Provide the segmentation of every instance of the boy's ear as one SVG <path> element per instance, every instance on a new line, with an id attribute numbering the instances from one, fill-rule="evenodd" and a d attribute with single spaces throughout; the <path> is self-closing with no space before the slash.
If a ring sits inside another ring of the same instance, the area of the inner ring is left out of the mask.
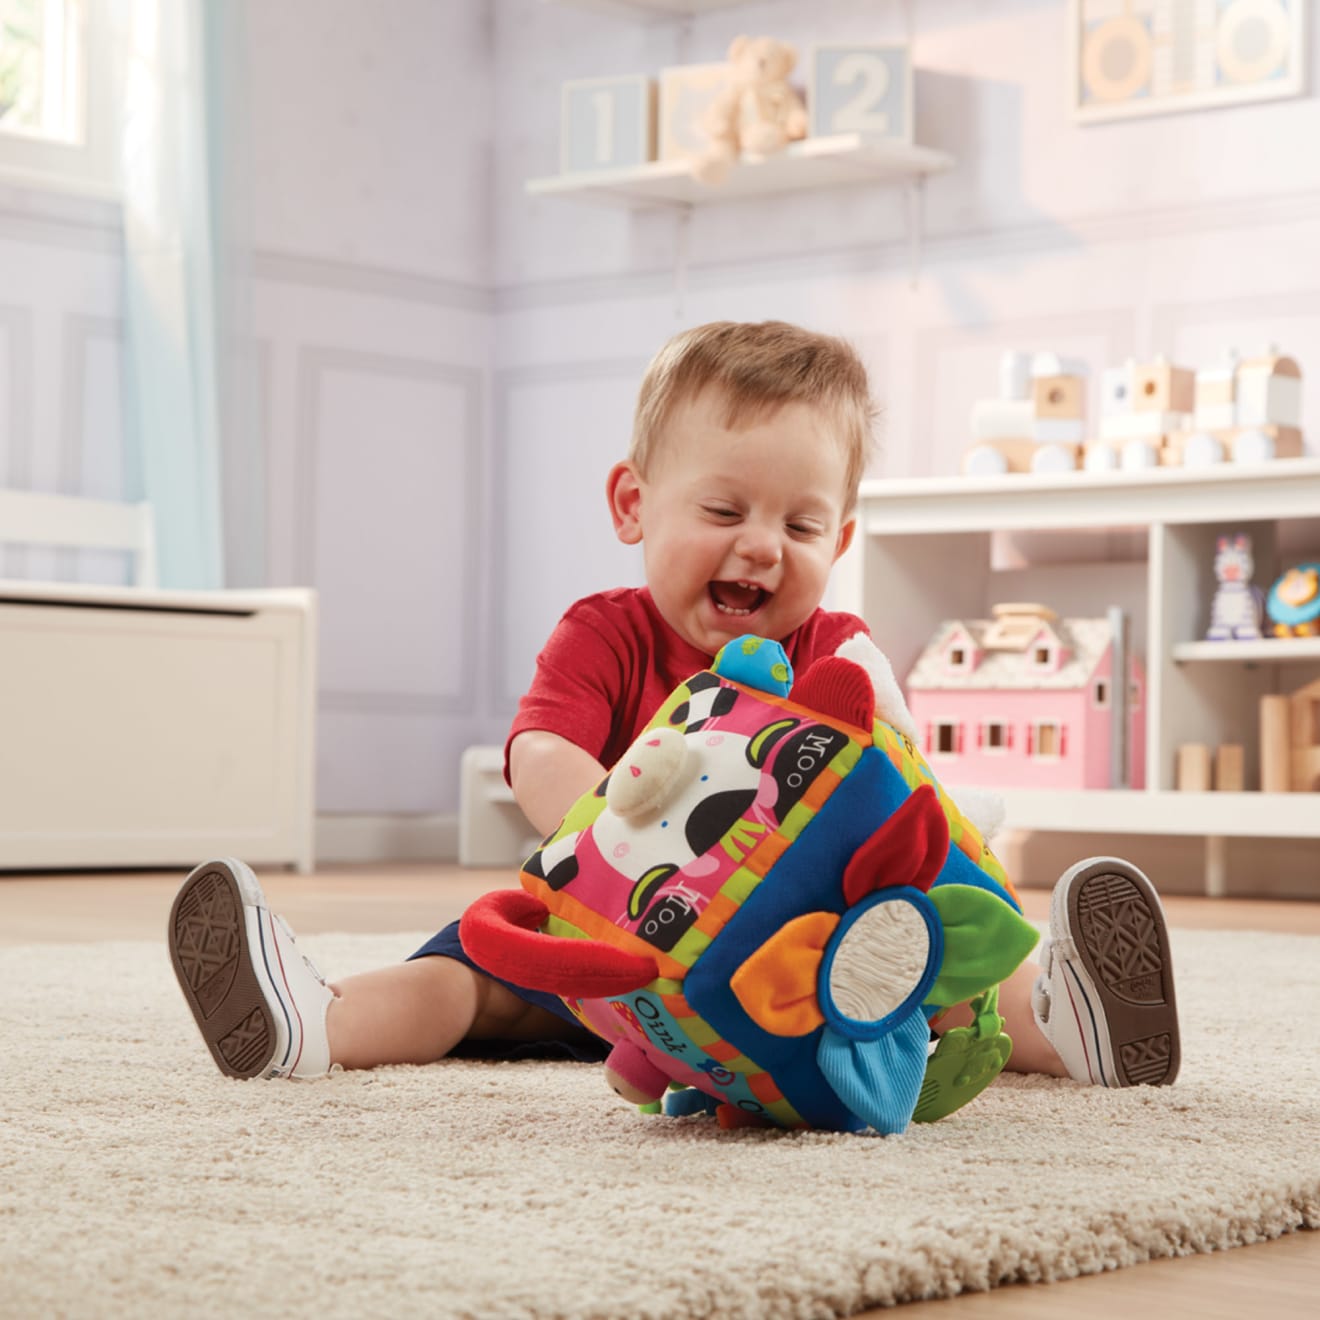
<path id="1" fill-rule="evenodd" d="M 857 521 L 855 516 L 844 523 L 840 530 L 833 559 L 837 561 L 847 550 L 851 544 L 856 530 Z"/>
<path id="2" fill-rule="evenodd" d="M 642 539 L 640 512 L 642 497 L 641 479 L 631 461 L 622 461 L 612 466 L 607 479 L 607 498 L 616 535 L 621 542 L 629 545 L 638 544 Z"/>

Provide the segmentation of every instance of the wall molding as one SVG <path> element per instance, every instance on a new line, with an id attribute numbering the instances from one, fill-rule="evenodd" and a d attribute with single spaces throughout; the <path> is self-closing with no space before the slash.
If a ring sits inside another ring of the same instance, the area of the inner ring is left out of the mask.
<path id="1" fill-rule="evenodd" d="M 457 863 L 459 829 L 458 814 L 410 815 L 356 815 L 327 813 L 316 815 L 314 830 L 315 859 L 318 866 L 329 864 L 365 864 L 405 861 Z"/>
<path id="2" fill-rule="evenodd" d="M 1224 320 L 1301 317 L 1315 318 L 1320 315 L 1320 286 L 1312 285 L 1288 292 L 1160 303 L 1151 308 L 1152 341 L 1160 351 L 1167 352 L 1174 336 L 1182 326 Z M 1239 346 L 1245 352 L 1254 351 L 1255 345 L 1245 344 Z M 1280 343 L 1279 348 L 1286 353 L 1289 349 L 1287 343 Z"/>
<path id="3" fill-rule="evenodd" d="M 485 375 L 480 368 L 446 362 L 305 343 L 298 350 L 295 371 L 296 391 L 295 456 L 297 506 L 294 512 L 297 574 L 304 583 L 319 584 L 316 562 L 317 500 L 323 382 L 326 375 L 336 372 L 458 386 L 463 394 L 464 423 L 462 440 L 466 462 L 465 506 L 481 526 L 484 456 L 482 441 L 482 392 Z M 323 691 L 320 699 L 327 709 L 369 713 L 447 715 L 470 713 L 475 707 L 478 668 L 475 650 L 464 652 L 457 690 L 449 693 L 405 693 L 381 690 Z M 459 572 L 466 583 L 475 584 L 480 566 L 477 550 L 479 537 L 475 533 L 464 538 Z M 476 638 L 480 624 L 478 593 L 473 584 L 464 596 L 462 634 Z"/>
<path id="4" fill-rule="evenodd" d="M 0 329 L 4 330 L 7 349 L 9 394 L 7 415 L 4 420 L 8 438 L 8 448 L 4 469 L 0 471 L 0 484 L 17 489 L 30 489 L 34 440 L 34 313 L 30 307 L 0 304 Z M 0 574 L 11 577 L 24 577 L 27 553 L 24 547 L 0 544 Z"/>
<path id="5" fill-rule="evenodd" d="M 123 236 L 122 204 L 116 199 L 85 195 L 50 184 L 25 184 L 0 174 L 0 239 L 63 249 L 75 249 L 119 256 L 122 252 Z"/>
<path id="6" fill-rule="evenodd" d="M 1057 221 L 923 233 L 919 257 L 924 270 L 971 260 L 986 261 L 1015 256 L 1132 243 L 1227 230 L 1252 230 L 1320 220 L 1320 191 L 1125 211 L 1119 214 L 1061 218 Z M 836 277 L 883 274 L 906 276 L 911 259 L 907 234 L 893 240 L 804 253 L 772 253 L 744 260 L 689 261 L 682 271 L 685 292 Z M 493 291 L 493 311 L 500 314 L 606 301 L 672 296 L 677 284 L 674 266 L 644 271 L 592 274 L 496 286 Z"/>
<path id="7" fill-rule="evenodd" d="M 365 265 L 267 249 L 255 249 L 251 254 L 251 273 L 254 278 L 269 282 L 319 288 L 377 298 L 487 314 L 493 310 L 494 300 L 491 288 L 484 284 L 471 284 L 410 271 Z"/>
<path id="8" fill-rule="evenodd" d="M 493 379 L 492 485 L 495 492 L 507 492 L 510 463 L 509 443 L 511 396 L 519 388 L 542 385 L 580 384 L 596 381 L 626 379 L 639 386 L 648 361 L 635 357 L 583 361 L 568 361 L 504 368 L 495 372 Z M 497 528 L 493 525 L 487 536 L 486 552 L 491 568 L 490 599 L 494 602 L 506 602 L 510 571 L 507 538 L 496 534 Z M 511 717 L 522 692 L 509 693 L 499 679 L 498 666 L 491 666 L 489 703 L 494 714 Z M 508 641 L 503 610 L 494 608 L 490 616 L 491 655 L 502 658 L 508 654 Z"/>

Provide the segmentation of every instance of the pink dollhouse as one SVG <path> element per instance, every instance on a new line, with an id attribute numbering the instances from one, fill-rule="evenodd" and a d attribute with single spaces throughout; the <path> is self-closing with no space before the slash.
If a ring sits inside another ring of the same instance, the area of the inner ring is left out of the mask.
<path id="1" fill-rule="evenodd" d="M 1127 691 L 1115 690 L 1115 628 L 1107 618 L 1062 619 L 1045 606 L 1009 603 L 993 607 L 994 619 L 945 620 L 916 662 L 907 679 L 908 700 L 927 760 L 942 783 L 964 786 L 1067 789 L 1107 788 L 1116 785 L 1110 757 L 1116 731 L 1126 726 L 1126 787 L 1143 788 L 1145 765 L 1145 675 L 1137 659 L 1129 661 Z"/>

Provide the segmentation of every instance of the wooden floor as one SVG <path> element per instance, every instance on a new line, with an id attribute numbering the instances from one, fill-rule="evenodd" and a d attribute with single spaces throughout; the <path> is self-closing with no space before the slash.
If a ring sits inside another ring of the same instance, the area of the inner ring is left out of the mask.
<path id="1" fill-rule="evenodd" d="M 1272 1320 L 1299 1320 L 1320 1314 L 1320 1233 L 1302 1232 L 1273 1242 L 1223 1253 L 1162 1261 L 1056 1285 L 1014 1287 L 947 1300 L 906 1305 L 903 1315 L 930 1320 L 1068 1316 L 1070 1320 L 1094 1320 L 1196 1317 L 1201 1320 L 1270 1316 Z M 297 932 L 334 932 L 432 931 L 452 919 L 478 894 L 510 883 L 506 873 L 421 865 L 336 867 L 306 877 L 275 871 L 261 877 L 269 899 Z M 0 945 L 132 939 L 163 939 L 169 907 L 181 873 L 115 873 L 30 876 L 0 874 Z M 1174 926 L 1265 930 L 1320 934 L 1320 903 L 1167 898 L 1168 919 Z M 1039 920 L 1047 916 L 1048 893 L 1030 889 L 1022 894 L 1028 915 Z"/>

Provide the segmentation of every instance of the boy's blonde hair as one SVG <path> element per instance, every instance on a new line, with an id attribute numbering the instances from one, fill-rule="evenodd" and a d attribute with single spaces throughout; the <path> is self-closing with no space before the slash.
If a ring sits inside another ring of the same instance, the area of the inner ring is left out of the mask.
<path id="1" fill-rule="evenodd" d="M 755 323 L 713 322 L 687 330 L 673 337 L 652 360 L 640 387 L 629 458 L 644 477 L 664 442 L 664 431 L 676 408 L 710 386 L 719 390 L 725 401 L 725 426 L 751 422 L 793 401 L 814 406 L 833 416 L 847 458 L 845 500 L 848 512 L 856 503 L 858 487 L 870 457 L 877 410 L 871 398 L 866 368 L 848 342 L 781 321 Z"/>

